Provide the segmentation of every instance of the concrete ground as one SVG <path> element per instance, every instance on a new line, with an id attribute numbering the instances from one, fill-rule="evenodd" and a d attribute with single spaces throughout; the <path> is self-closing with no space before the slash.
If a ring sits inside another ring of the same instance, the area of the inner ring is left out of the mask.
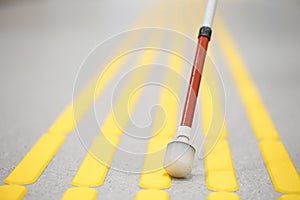
<path id="1" fill-rule="evenodd" d="M 0 180 L 3 181 L 18 164 L 36 142 L 47 130 L 64 109 L 72 100 L 74 86 L 81 88 L 93 71 L 82 72 L 84 78 L 75 82 L 80 65 L 92 49 L 111 36 L 127 30 L 148 27 L 155 27 L 177 31 L 195 40 L 202 18 L 205 1 L 198 1 L 124 1 L 81 1 L 33 1 L 15 1 L 0 1 L 0 160 Z M 218 18 L 221 18 L 229 31 L 259 91 L 265 105 L 296 168 L 300 172 L 300 134 L 299 121 L 300 83 L 298 66 L 300 25 L 300 3 L 294 0 L 282 1 L 267 1 L 247 0 L 243 1 L 228 0 L 218 2 Z M 241 199 L 277 199 L 282 195 L 275 191 L 262 158 L 243 105 L 217 43 L 213 38 L 211 48 L 215 53 L 213 60 L 222 77 L 226 96 L 226 118 L 230 147 L 239 186 L 237 193 Z M 25 186 L 29 191 L 23 199 L 60 199 L 66 190 L 71 187 L 71 182 L 86 154 L 84 146 L 88 147 L 99 130 L 91 111 L 80 122 L 78 130 L 85 133 L 81 141 L 76 133 L 68 135 L 66 141 L 35 184 Z M 142 159 L 134 161 L 124 158 L 121 152 L 117 152 L 103 186 L 97 187 L 98 199 L 133 199 L 139 190 L 140 173 L 129 173 L 131 171 L 140 172 L 143 164 Z M 172 199 L 205 199 L 210 192 L 206 187 L 203 160 L 196 159 L 192 174 L 186 180 L 173 179 L 171 188 L 166 190 Z M 154 87 L 147 90 L 138 106 L 135 119 L 142 124 L 148 124 L 154 115 L 142 114 L 156 102 L 149 100 L 148 96 L 156 96 L 158 89 Z M 124 139 L 120 145 L 129 151 L 145 152 L 147 143 L 143 141 L 134 147 Z M 102 98 L 95 105 L 105 113 L 109 112 L 109 99 Z M 194 45 L 183 53 L 191 60 L 194 54 Z M 167 38 L 159 47 L 164 48 L 173 44 Z M 114 43 L 106 47 L 107 53 L 119 47 Z M 161 74 L 151 76 L 154 82 L 162 79 Z M 96 112 L 101 122 L 106 115 Z M 152 35 L 145 32 L 145 42 Z M 183 77 L 188 76 L 190 68 L 183 73 Z M 157 62 L 164 62 L 165 57 L 161 56 Z M 179 95 L 180 101 L 184 100 L 184 95 Z M 119 169 L 130 169 L 125 173 Z M 192 40 L 186 39 L 187 44 Z M 109 93 L 109 89 L 103 92 Z"/>

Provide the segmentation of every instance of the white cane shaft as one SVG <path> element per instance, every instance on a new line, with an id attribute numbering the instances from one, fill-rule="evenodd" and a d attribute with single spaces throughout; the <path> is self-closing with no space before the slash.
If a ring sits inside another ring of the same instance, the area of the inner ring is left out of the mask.
<path id="1" fill-rule="evenodd" d="M 203 25 L 201 26 L 205 26 L 210 27 L 212 26 L 213 19 L 215 14 L 217 4 L 217 0 L 207 0 L 207 1 L 204 17 L 203 21 Z"/>

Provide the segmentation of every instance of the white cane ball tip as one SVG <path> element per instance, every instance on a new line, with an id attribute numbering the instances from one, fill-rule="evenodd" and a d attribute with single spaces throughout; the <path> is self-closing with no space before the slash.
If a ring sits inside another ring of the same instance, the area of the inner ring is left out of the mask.
<path id="1" fill-rule="evenodd" d="M 165 169 L 169 175 L 173 176 L 171 177 L 181 178 L 185 177 L 191 173 L 194 159 L 195 151 L 194 147 L 187 143 L 178 141 L 175 141 L 168 144 L 166 152 L 165 157 L 164 163 Z"/>
<path id="2" fill-rule="evenodd" d="M 165 168 L 168 174 L 173 177 L 178 178 L 183 178 L 190 174 L 192 170 L 191 164 L 189 163 L 185 163 L 178 161 L 177 161 L 170 165 Z"/>

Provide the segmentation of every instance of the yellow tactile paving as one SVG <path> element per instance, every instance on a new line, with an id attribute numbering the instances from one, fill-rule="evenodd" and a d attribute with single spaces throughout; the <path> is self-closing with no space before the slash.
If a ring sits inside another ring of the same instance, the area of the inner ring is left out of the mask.
<path id="1" fill-rule="evenodd" d="M 171 185 L 171 178 L 164 169 L 163 170 L 162 168 L 158 170 L 153 172 L 144 173 L 141 177 L 139 186 L 142 188 L 161 189 L 165 189 L 170 187 Z M 162 165 L 158 166 L 161 167 Z"/>
<path id="2" fill-rule="evenodd" d="M 201 87 L 201 92 L 200 97 L 202 105 L 201 110 L 202 110 L 203 132 L 204 137 L 205 137 L 209 134 L 208 133 L 211 123 L 212 114 L 213 110 L 213 107 L 211 99 L 211 95 L 207 84 L 204 80 L 202 83 L 203 83 Z"/>
<path id="3" fill-rule="evenodd" d="M 204 149 L 206 157 L 204 158 L 206 173 L 206 182 L 208 190 L 219 191 L 225 191 L 230 192 L 238 190 L 238 185 L 230 151 L 230 146 L 226 140 L 227 136 L 227 132 L 226 127 L 224 120 L 224 115 L 221 108 L 220 95 L 219 87 L 216 83 L 215 75 L 213 69 L 213 65 L 209 59 L 204 69 L 203 78 L 204 78 L 203 85 L 201 88 L 202 106 L 203 133 L 206 138 L 205 141 Z M 210 125 L 215 127 L 209 127 Z M 207 129 L 211 129 L 210 131 Z"/>
<path id="4" fill-rule="evenodd" d="M 216 20 L 216 31 L 217 37 L 214 37 L 217 39 L 223 54 L 227 61 L 229 67 L 234 79 L 240 95 L 245 106 L 248 116 L 250 122 L 254 132 L 257 139 L 278 139 L 279 136 L 275 127 L 268 113 L 256 88 L 254 83 L 251 78 L 243 61 L 233 41 L 230 37 L 228 32 L 226 28 L 220 21 L 221 20 Z"/>
<path id="5" fill-rule="evenodd" d="M 139 186 L 142 188 L 162 189 L 169 188 L 171 185 L 171 178 L 163 168 L 162 169 L 164 159 L 165 151 L 164 147 L 170 142 L 170 138 L 168 137 L 165 138 L 161 136 L 162 137 L 155 138 L 155 137 L 149 141 L 147 153 L 144 163 L 143 171 L 140 180 Z M 164 133 L 159 133 L 162 134 Z"/>
<path id="6" fill-rule="evenodd" d="M 220 170 L 218 171 L 207 171 L 206 177 L 207 189 L 214 191 L 225 191 L 230 192 L 237 191 L 238 189 L 238 185 L 237 183 L 235 174 L 233 170 Z"/>
<path id="7" fill-rule="evenodd" d="M 88 87 L 75 99 L 74 103 L 69 105 L 57 119 L 54 123 L 49 129 L 48 133 L 53 135 L 47 143 L 53 148 L 46 148 L 46 151 L 41 151 L 44 153 L 40 154 L 36 153 L 36 149 L 41 149 L 45 148 L 44 141 L 44 136 L 40 139 L 23 160 L 19 165 L 23 167 L 17 167 L 15 171 L 6 179 L 7 183 L 14 179 L 18 177 L 18 174 L 23 174 L 18 172 L 20 168 L 28 168 L 28 160 L 41 161 L 40 164 L 33 168 L 33 172 L 36 168 L 38 175 L 28 181 L 25 176 L 21 179 L 29 183 L 35 182 L 43 171 L 64 141 L 65 137 L 55 135 L 58 133 L 63 135 L 69 133 L 73 132 L 76 125 L 76 120 L 80 120 L 91 104 L 95 98 L 87 98 L 87 96 L 90 96 L 94 91 L 93 95 L 96 97 L 100 94 L 107 84 L 113 77 L 120 67 L 121 63 L 116 62 L 112 64 L 117 66 L 118 68 L 111 67 L 109 73 L 107 72 L 103 79 L 99 83 L 95 84 L 96 79 L 95 81 L 88 85 Z M 60 144 L 56 144 L 52 139 L 57 137 L 63 138 Z M 48 152 L 50 156 L 45 156 L 44 159 L 38 159 L 43 155 L 48 154 Z M 14 189 L 10 186 L 0 186 L 3 188 Z M 76 116 L 74 119 L 74 107 L 76 107 Z M 108 139 L 113 140 L 114 136 L 109 136 Z M 26 188 L 22 186 L 15 186 L 18 187 L 23 187 L 26 192 Z M 80 188 L 79 192 L 82 193 L 82 188 Z M 29 177 L 31 173 L 26 177 Z M 37 170 L 40 169 L 41 171 Z M 43 140 L 43 142 L 40 141 Z"/>
<path id="8" fill-rule="evenodd" d="M 148 190 L 143 190 L 139 191 L 136 195 L 135 200 L 168 200 L 169 198 L 169 196 L 167 192 L 160 190 L 150 189 L 146 189 Z"/>
<path id="9" fill-rule="evenodd" d="M 269 173 L 276 191 L 284 193 L 300 193 L 300 179 L 299 175 L 288 154 L 283 144 L 279 141 L 260 141 L 259 145 L 264 161 Z"/>
<path id="10" fill-rule="evenodd" d="M 255 135 L 257 139 L 262 140 L 259 144 L 263 158 L 276 191 L 284 193 L 299 193 L 300 182 L 298 173 L 296 170 L 294 165 L 290 159 L 283 145 L 280 141 L 275 141 L 280 138 L 276 129 L 267 111 L 251 78 L 246 69 L 246 67 L 229 34 L 225 26 L 218 20 L 218 29 L 222 30 L 222 34 L 218 37 L 220 46 L 235 81 L 244 104 L 246 108 L 249 119 Z M 285 162 L 278 162 L 278 160 L 282 160 Z"/>
<path id="11" fill-rule="evenodd" d="M 204 162 L 205 160 L 206 179 L 207 187 L 209 190 L 220 191 L 229 191 L 229 192 L 238 190 L 238 185 L 233 164 L 229 145 L 227 141 L 225 140 L 220 140 L 215 144 L 214 149 L 210 150 L 210 144 L 208 148 L 207 146 L 206 148 L 206 144 L 204 149 L 205 151 L 205 155 L 209 151 L 210 151 L 208 155 L 206 156 Z"/>
<path id="12" fill-rule="evenodd" d="M 35 182 L 39 177 L 54 156 L 64 141 L 66 136 L 58 134 L 44 134 L 39 140 L 23 159 L 10 174 L 4 181 L 7 184 L 31 184 Z"/>
<path id="13" fill-rule="evenodd" d="M 238 195 L 233 193 L 223 192 L 215 192 L 210 194 L 209 194 L 207 198 L 207 200 L 238 200 L 240 199 Z"/>
<path id="14" fill-rule="evenodd" d="M 72 181 L 72 186 L 79 186 L 94 187 L 102 185 L 104 181 L 109 168 L 109 164 L 111 163 L 117 146 L 119 142 L 119 137 L 112 137 L 108 138 L 101 134 L 99 134 L 92 145 L 90 152 L 86 156 L 74 178 Z"/>
<path id="15" fill-rule="evenodd" d="M 49 133 L 41 137 L 40 139 L 9 176 L 3 181 L 8 184 L 31 184 L 35 182 L 49 163 L 60 147 L 65 139 L 64 135 L 73 131 L 76 125 L 74 115 L 73 105 L 77 107 L 76 110 L 77 114 L 76 119 L 79 120 L 83 115 L 94 100 L 94 91 L 97 98 L 103 90 L 116 74 L 119 69 L 124 61 L 124 59 L 119 59 L 118 61 L 113 63 L 111 67 L 105 72 L 107 73 L 103 75 L 103 79 L 101 81 L 101 87 L 96 84 L 97 79 L 93 80 L 81 93 L 75 100 L 74 104 L 70 104 L 49 129 Z"/>
<path id="16" fill-rule="evenodd" d="M 139 185 L 141 188 L 152 189 L 163 189 L 171 187 L 171 178 L 163 168 L 163 163 L 165 152 L 165 148 L 168 143 L 174 136 L 176 132 L 176 128 L 178 117 L 179 106 L 177 102 L 176 95 L 179 91 L 180 87 L 179 83 L 174 78 L 171 74 L 167 74 L 166 83 L 172 83 L 175 94 L 165 89 L 161 91 L 160 104 L 165 111 L 166 117 L 166 121 L 164 127 L 156 127 L 161 125 L 161 116 L 157 116 L 154 123 L 153 130 L 157 130 L 162 129 L 157 133 L 153 133 L 153 138 L 149 142 L 147 150 L 147 154 L 145 158 L 143 170 L 141 176 Z M 181 74 L 183 70 L 184 63 L 181 58 L 174 55 L 170 56 L 170 64 L 169 64 L 176 73 Z"/>
<path id="17" fill-rule="evenodd" d="M 292 194 L 287 194 L 289 195 L 284 195 L 279 198 L 279 200 L 300 200 L 300 195 Z"/>
<path id="18" fill-rule="evenodd" d="M 40 139 L 10 175 L 6 178 L 4 182 L 8 184 L 30 184 L 35 182 L 49 163 L 62 144 L 64 142 L 65 138 L 64 134 L 71 133 L 74 129 L 76 125 L 74 116 L 74 112 L 73 107 L 77 106 L 76 107 L 76 120 L 79 120 L 84 114 L 93 101 L 95 97 L 99 96 L 103 90 L 113 78 L 124 62 L 124 59 L 121 58 L 112 64 L 108 70 L 104 73 L 100 82 L 96 79 L 92 80 L 84 90 L 80 94 L 75 100 L 74 103 L 69 105 L 52 125 L 49 130 L 49 133 L 41 137 Z M 135 37 L 134 41 L 138 41 Z"/>
<path id="19" fill-rule="evenodd" d="M 0 199 L 3 200 L 20 200 L 24 197 L 27 192 L 27 190 L 24 186 L 14 185 L 3 185 L 5 186 L 0 186 Z"/>
<path id="20" fill-rule="evenodd" d="M 215 77 L 213 73 L 212 68 L 214 67 L 209 59 L 208 60 L 206 65 L 205 63 L 205 67 L 203 73 L 203 79 L 201 89 L 200 88 L 201 93 L 200 98 L 199 98 L 202 104 L 201 109 L 202 110 L 203 130 L 204 137 L 208 137 L 217 139 L 219 138 L 223 139 L 227 138 L 227 132 L 226 127 L 224 121 L 224 115 L 222 111 L 221 106 L 220 97 L 218 89 L 215 84 Z M 214 124 L 214 127 L 211 127 L 212 123 Z"/>
<path id="21" fill-rule="evenodd" d="M 57 119 L 52 125 L 49 129 L 49 133 L 60 133 L 64 134 L 73 132 L 74 129 L 76 125 L 75 120 L 73 114 L 73 107 L 71 103 Z"/>
<path id="22" fill-rule="evenodd" d="M 139 98 L 137 98 L 133 101 L 128 101 L 128 93 L 132 90 L 134 86 L 138 86 L 138 84 L 143 82 L 146 78 L 149 73 L 149 68 L 148 70 L 140 71 L 138 75 L 137 73 L 126 86 L 120 98 L 116 104 L 114 111 L 111 111 L 104 124 L 99 135 L 95 140 L 89 152 L 81 165 L 72 182 L 72 185 L 77 186 L 84 186 L 93 187 L 102 185 L 104 181 L 119 142 L 119 136 L 124 132 L 119 127 L 125 127 L 129 119 L 128 117 L 131 115 L 137 102 Z M 148 50 L 144 52 L 144 55 L 138 63 L 138 65 L 143 64 L 150 64 L 158 54 L 153 50 Z M 116 122 L 114 115 L 120 113 L 124 108 L 124 102 L 128 102 L 128 105 L 125 105 L 129 112 L 127 117 L 121 118 L 121 121 Z M 140 90 L 137 96 L 141 96 L 140 95 L 142 91 Z"/>
<path id="23" fill-rule="evenodd" d="M 96 200 L 98 194 L 96 190 L 91 188 L 83 187 L 79 188 L 71 188 L 67 190 L 64 194 L 62 198 L 62 200 Z"/>

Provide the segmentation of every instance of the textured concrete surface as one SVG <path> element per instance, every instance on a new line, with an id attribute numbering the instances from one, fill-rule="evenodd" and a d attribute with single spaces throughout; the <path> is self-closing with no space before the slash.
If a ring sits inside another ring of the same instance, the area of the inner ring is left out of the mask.
<path id="1" fill-rule="evenodd" d="M 77 72 L 82 61 L 94 47 L 113 35 L 126 30 L 141 27 L 158 27 L 176 30 L 185 34 L 192 38 L 196 38 L 204 7 L 204 1 L 125 1 L 32 1 L 16 1 L 0 1 L 0 163 L 0 180 L 3 181 L 41 136 L 55 120 L 72 99 L 73 87 Z M 298 66 L 300 47 L 299 43 L 300 27 L 300 3 L 294 0 L 282 1 L 245 1 L 228 0 L 218 2 L 218 17 L 222 18 L 230 32 L 248 68 L 280 135 L 282 141 L 290 155 L 299 173 L 300 169 L 299 103 L 300 71 Z M 239 186 L 237 193 L 243 199 L 278 199 L 281 195 L 275 191 L 264 164 L 246 114 L 233 81 L 223 60 L 222 53 L 213 39 L 211 47 L 216 53 L 214 60 L 224 82 L 226 97 L 226 118 L 231 150 Z M 24 199 L 59 199 L 67 189 L 71 187 L 70 183 L 87 152 L 76 134 L 70 134 L 60 150 L 36 183 L 26 186 L 28 192 Z M 115 170 L 110 170 L 103 186 L 96 188 L 99 193 L 97 199 L 134 199 L 135 194 L 140 190 L 138 186 L 140 174 L 126 173 Z M 192 174 L 187 179 L 179 180 L 174 179 L 171 188 L 167 190 L 171 199 L 205 199 L 210 192 L 206 188 L 203 160 L 196 159 Z M 94 122 L 93 113 L 88 113 L 79 125 L 80 129 L 88 133 L 85 138 L 87 147 L 99 131 Z M 141 170 L 143 160 L 125 160 L 121 152 L 117 152 L 112 166 L 123 168 L 127 165 Z M 125 138 L 121 144 L 133 151 L 146 152 L 145 144 L 141 143 L 138 149 L 131 146 L 131 141 Z M 144 104 L 140 105 L 140 110 L 155 103 L 142 96 Z M 140 122 L 147 124 L 150 120 L 149 116 L 142 116 Z M 177 27 L 177 23 L 184 23 L 187 28 L 183 31 Z M 155 88 L 147 92 L 155 95 Z M 200 18 L 191 18 L 191 13 Z M 195 53 L 191 50 L 191 59 Z M 106 101 L 105 97 L 99 104 Z"/>

